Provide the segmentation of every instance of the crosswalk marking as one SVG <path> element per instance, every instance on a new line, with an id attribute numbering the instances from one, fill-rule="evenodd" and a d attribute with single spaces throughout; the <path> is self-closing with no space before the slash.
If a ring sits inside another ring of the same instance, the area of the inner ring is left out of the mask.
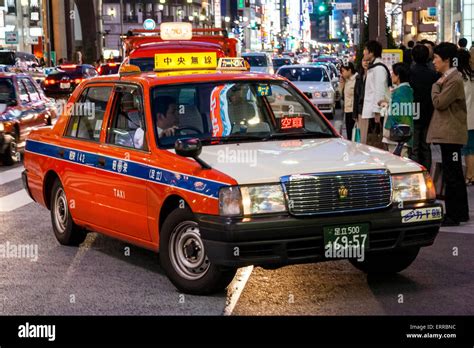
<path id="1" fill-rule="evenodd" d="M 24 169 L 23 166 L 21 166 L 2 172 L 0 172 L 0 185 L 4 185 L 5 184 L 16 180 L 21 179 L 21 174 Z"/>
<path id="2" fill-rule="evenodd" d="M 10 212 L 22 207 L 32 202 L 33 202 L 26 191 L 22 189 L 22 190 L 18 191 L 14 193 L 0 198 L 0 212 Z"/>

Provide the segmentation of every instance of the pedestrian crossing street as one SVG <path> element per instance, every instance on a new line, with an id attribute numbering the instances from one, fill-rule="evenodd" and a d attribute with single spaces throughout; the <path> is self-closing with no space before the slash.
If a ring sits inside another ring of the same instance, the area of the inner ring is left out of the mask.
<path id="1" fill-rule="evenodd" d="M 0 167 L 0 213 L 8 213 L 25 206 L 33 202 L 21 185 L 21 174 L 24 169 L 22 165 L 17 165 L 13 167 Z M 16 192 L 4 194 L 7 190 L 9 186 L 13 186 L 16 188 Z"/>

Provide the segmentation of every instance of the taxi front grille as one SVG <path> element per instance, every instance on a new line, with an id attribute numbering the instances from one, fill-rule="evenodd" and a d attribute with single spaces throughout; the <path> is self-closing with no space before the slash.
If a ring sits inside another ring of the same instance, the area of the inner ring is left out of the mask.
<path id="1" fill-rule="evenodd" d="M 292 215 L 301 216 L 372 210 L 387 208 L 391 203 L 391 181 L 390 174 L 384 170 L 370 170 L 368 171 L 361 171 L 315 174 L 290 176 L 281 178 L 287 196 L 289 211 Z"/>

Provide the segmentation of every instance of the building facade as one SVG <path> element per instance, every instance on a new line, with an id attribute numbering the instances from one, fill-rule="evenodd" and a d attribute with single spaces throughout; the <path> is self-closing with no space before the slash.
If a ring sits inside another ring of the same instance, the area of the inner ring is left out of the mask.
<path id="1" fill-rule="evenodd" d="M 465 37 L 470 44 L 474 39 L 474 0 L 438 0 L 438 6 L 440 9 L 440 22 L 439 33 L 440 41 L 446 41 L 456 43 L 461 37 Z"/>
<path id="2" fill-rule="evenodd" d="M 404 44 L 407 44 L 409 40 L 418 41 L 425 39 L 435 42 L 438 40 L 438 33 L 437 33 L 439 24 L 438 15 L 438 10 L 436 0 L 413 0 L 411 1 L 403 1 L 402 9 L 403 11 L 403 25 L 402 40 Z"/>

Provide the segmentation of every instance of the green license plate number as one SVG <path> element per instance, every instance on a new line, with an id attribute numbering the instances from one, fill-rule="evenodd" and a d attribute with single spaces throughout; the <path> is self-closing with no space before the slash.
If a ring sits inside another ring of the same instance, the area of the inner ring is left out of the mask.
<path id="1" fill-rule="evenodd" d="M 359 224 L 352 224 L 335 226 L 323 227 L 324 237 L 324 244 L 326 248 L 329 245 L 334 246 L 338 245 L 342 248 L 363 248 L 367 251 L 369 244 L 369 223 L 361 223 Z"/>

